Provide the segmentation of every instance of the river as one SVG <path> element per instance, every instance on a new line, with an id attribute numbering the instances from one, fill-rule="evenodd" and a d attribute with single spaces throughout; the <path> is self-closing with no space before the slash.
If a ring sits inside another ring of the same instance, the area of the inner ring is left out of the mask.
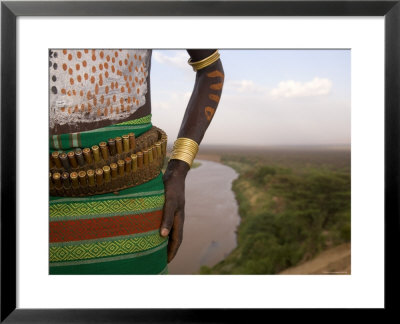
<path id="1" fill-rule="evenodd" d="M 185 215 L 184 234 L 183 241 L 174 260 L 169 265 L 169 274 L 194 274 L 199 272 L 201 266 L 205 265 L 210 267 L 216 264 L 227 256 L 237 246 L 236 235 L 236 229 L 240 222 L 238 210 L 238 206 L 231 188 L 233 180 L 237 178 L 238 174 L 231 168 L 222 164 L 215 162 L 200 160 L 195 160 L 202 165 L 192 170 L 187 175 L 185 186 Z"/>

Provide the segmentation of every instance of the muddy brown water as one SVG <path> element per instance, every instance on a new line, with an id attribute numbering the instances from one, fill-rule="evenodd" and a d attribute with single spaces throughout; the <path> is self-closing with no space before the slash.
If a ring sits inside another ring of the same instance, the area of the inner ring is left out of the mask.
<path id="1" fill-rule="evenodd" d="M 184 236 L 183 241 L 175 258 L 169 265 L 169 274 L 195 274 L 199 272 L 201 266 L 205 265 L 211 267 L 225 258 L 237 245 L 236 236 L 236 229 L 240 222 L 238 210 L 238 205 L 231 189 L 232 183 L 239 175 L 231 168 L 216 162 L 201 160 L 196 160 L 202 164 L 201 166 L 190 171 L 186 179 L 185 188 L 185 213 Z"/>

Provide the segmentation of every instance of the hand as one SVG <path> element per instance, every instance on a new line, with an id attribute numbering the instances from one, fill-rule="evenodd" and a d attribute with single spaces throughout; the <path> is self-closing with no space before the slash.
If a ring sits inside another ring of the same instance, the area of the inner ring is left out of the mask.
<path id="1" fill-rule="evenodd" d="M 171 160 L 168 165 L 163 177 L 165 192 L 165 200 L 162 223 L 160 232 L 161 236 L 166 237 L 170 234 L 168 245 L 168 263 L 170 263 L 175 256 L 181 244 L 183 237 L 184 214 L 185 196 L 185 181 L 186 175 L 190 168 L 187 163 L 179 160 Z"/>

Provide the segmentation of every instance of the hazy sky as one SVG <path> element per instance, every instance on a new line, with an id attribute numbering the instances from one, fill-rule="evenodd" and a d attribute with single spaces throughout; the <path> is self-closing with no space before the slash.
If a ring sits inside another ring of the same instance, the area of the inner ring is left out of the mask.
<path id="1" fill-rule="evenodd" d="M 243 144 L 266 145 L 299 145 L 350 144 L 350 50 L 219 50 L 225 73 L 225 83 L 218 108 L 203 140 L 203 144 Z M 153 50 L 151 77 L 151 88 L 153 123 L 167 131 L 171 144 L 175 139 L 194 85 L 195 74 L 187 62 L 189 56 L 185 50 Z"/>

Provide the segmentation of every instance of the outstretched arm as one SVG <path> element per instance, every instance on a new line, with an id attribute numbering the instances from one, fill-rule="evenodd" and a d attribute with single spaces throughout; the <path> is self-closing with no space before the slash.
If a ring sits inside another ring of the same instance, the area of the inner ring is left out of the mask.
<path id="1" fill-rule="evenodd" d="M 221 96 L 224 79 L 224 73 L 221 61 L 219 58 L 217 61 L 206 67 L 197 71 L 195 83 L 193 91 L 184 115 L 182 123 L 178 134 L 178 138 L 183 137 L 189 138 L 200 144 L 217 108 Z M 190 168 L 186 162 L 179 160 L 173 159 L 169 161 L 163 180 L 165 187 L 165 200 L 163 218 L 161 228 L 161 235 L 166 236 L 170 235 L 168 246 L 168 262 L 170 262 L 175 256 L 183 238 L 184 210 L 185 199 L 184 192 L 184 184 L 187 173 Z M 193 62 L 199 61 L 213 54 L 217 50 L 191 50 L 187 50 Z"/>

